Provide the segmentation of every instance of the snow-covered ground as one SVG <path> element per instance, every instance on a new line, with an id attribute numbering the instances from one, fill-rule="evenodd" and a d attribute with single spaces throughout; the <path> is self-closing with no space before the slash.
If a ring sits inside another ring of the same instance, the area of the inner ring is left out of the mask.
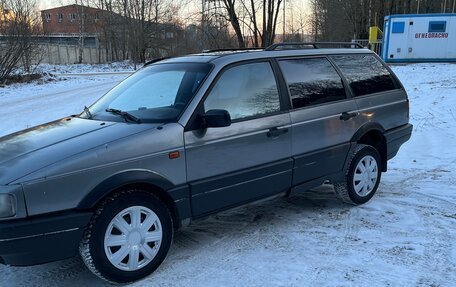
<path id="1" fill-rule="evenodd" d="M 367 204 L 356 207 L 345 205 L 336 199 L 329 185 L 284 199 L 278 199 L 237 209 L 194 222 L 191 226 L 178 232 L 168 258 L 154 274 L 131 286 L 389 286 L 456 286 L 456 64 L 416 64 L 392 67 L 408 90 L 411 103 L 411 121 L 415 127 L 411 140 L 402 147 L 398 155 L 389 163 L 389 171 L 383 175 L 378 194 Z M 84 104 L 89 104 L 124 77 L 111 75 L 82 77 L 41 85 L 18 85 L 0 89 L 0 136 L 33 125 L 80 111 Z M 33 267 L 21 268 L 0 266 L 0 286 L 107 286 L 88 271 L 78 258 Z"/>
<path id="2" fill-rule="evenodd" d="M 72 74 L 95 73 L 110 73 L 117 72 L 134 71 L 134 65 L 128 61 L 124 61 L 120 62 L 116 62 L 103 64 L 78 64 L 66 65 L 44 64 L 40 64 L 37 66 L 31 66 L 31 72 L 34 73 L 43 72 L 53 74 Z M 18 73 L 24 72 L 20 69 L 15 72 Z"/>
<path id="3" fill-rule="evenodd" d="M 82 112 L 84 105 L 90 105 L 99 98 L 116 84 L 128 76 L 128 72 L 124 74 L 110 75 L 105 74 L 86 76 L 68 76 L 60 77 L 60 81 L 53 81 L 45 83 L 21 84 L 15 84 L 4 88 L 0 88 L 0 136 L 4 135 L 50 121 L 74 114 L 78 114 Z"/>

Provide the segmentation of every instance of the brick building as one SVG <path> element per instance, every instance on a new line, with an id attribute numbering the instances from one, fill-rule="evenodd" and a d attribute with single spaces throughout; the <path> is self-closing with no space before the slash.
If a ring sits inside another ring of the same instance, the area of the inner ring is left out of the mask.
<path id="1" fill-rule="evenodd" d="M 48 35 L 57 34 L 73 34 L 80 33 L 93 34 L 100 33 L 102 29 L 102 16 L 105 11 L 98 9 L 75 4 L 53 8 L 41 11 L 41 15 L 43 24 L 43 32 Z"/>
<path id="2" fill-rule="evenodd" d="M 73 4 L 65 6 L 48 9 L 41 11 L 44 35 L 40 37 L 40 43 L 60 49 L 72 50 L 97 49 L 98 56 L 81 60 L 87 62 L 93 62 L 93 58 L 97 58 L 97 62 L 124 60 L 129 59 L 138 60 L 136 53 L 142 53 L 141 61 L 154 58 L 177 54 L 179 40 L 182 36 L 183 32 L 182 28 L 172 23 L 159 23 L 151 21 L 141 22 L 133 18 L 128 18 L 117 13 L 81 5 Z M 70 63 L 75 61 L 73 56 L 61 61 L 61 55 L 65 56 L 64 50 L 54 62 Z M 81 61 L 79 51 L 79 62 Z"/>

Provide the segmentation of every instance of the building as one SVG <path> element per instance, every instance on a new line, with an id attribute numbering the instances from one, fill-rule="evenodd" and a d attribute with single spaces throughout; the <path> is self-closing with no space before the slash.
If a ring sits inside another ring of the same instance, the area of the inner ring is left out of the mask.
<path id="1" fill-rule="evenodd" d="M 456 14 L 406 14 L 404 15 L 393 15 L 385 16 L 382 54 L 382 58 L 387 62 L 419 62 L 456 61 Z"/>
<path id="2" fill-rule="evenodd" d="M 39 37 L 38 42 L 46 46 L 52 55 L 51 63 L 94 62 L 113 61 L 130 59 L 135 61 L 173 55 L 178 48 L 179 39 L 182 34 L 182 29 L 177 25 L 170 23 L 158 23 L 151 21 L 142 21 L 127 17 L 114 12 L 80 5 L 74 4 L 41 11 L 44 35 Z M 86 57 L 86 55 L 92 55 L 92 51 L 95 56 Z M 51 52 L 52 48 L 57 52 Z"/>
<path id="3" fill-rule="evenodd" d="M 75 4 L 43 10 L 41 12 L 44 34 L 48 35 L 57 34 L 79 34 L 83 33 L 88 34 L 93 34 L 100 33 L 102 28 L 102 16 L 105 11 L 98 9 L 80 5 Z"/>

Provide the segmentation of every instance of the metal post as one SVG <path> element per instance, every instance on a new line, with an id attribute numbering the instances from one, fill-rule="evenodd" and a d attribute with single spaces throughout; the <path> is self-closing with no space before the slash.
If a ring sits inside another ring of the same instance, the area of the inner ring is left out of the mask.
<path id="1" fill-rule="evenodd" d="M 81 0 L 81 9 L 79 13 L 78 14 L 80 23 L 79 27 L 80 31 L 80 44 L 78 62 L 81 63 L 82 63 L 83 59 L 84 39 L 84 30 L 85 32 L 84 25 L 84 6 L 83 0 Z M 78 9 L 77 7 L 76 5 L 76 9 Z M 79 4 L 78 1 L 77 4 Z"/>
<path id="2" fill-rule="evenodd" d="M 455 8 L 456 0 L 453 0 L 452 14 L 453 13 L 455 13 Z"/>
<path id="3" fill-rule="evenodd" d="M 205 29 L 206 27 L 205 23 L 206 19 L 205 15 L 206 11 L 205 10 L 206 6 L 205 4 L 205 0 L 203 0 L 201 1 L 202 5 L 202 11 L 201 28 L 202 33 L 201 42 L 201 49 L 202 51 L 205 47 L 205 33 L 206 33 Z"/>
<path id="4" fill-rule="evenodd" d="M 446 13 L 446 6 L 447 0 L 444 0 L 443 13 Z"/>
<path id="5" fill-rule="evenodd" d="M 286 28 L 286 0 L 284 0 L 283 3 L 283 31 L 282 42 L 285 42 Z"/>
<path id="6" fill-rule="evenodd" d="M 420 6 L 420 0 L 417 0 L 417 13 L 415 14 L 419 14 Z"/>

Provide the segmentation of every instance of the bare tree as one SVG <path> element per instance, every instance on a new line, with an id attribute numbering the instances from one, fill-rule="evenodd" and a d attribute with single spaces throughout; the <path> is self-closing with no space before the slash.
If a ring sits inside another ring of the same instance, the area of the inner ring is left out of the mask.
<path id="1" fill-rule="evenodd" d="M 29 73 L 32 62 L 32 57 L 37 46 L 33 41 L 32 37 L 39 33 L 40 25 L 36 2 L 33 0 L 0 0 L 0 35 L 2 35 L 0 42 L 0 82 L 4 82 L 14 71 L 22 65 L 25 71 Z"/>
<path id="2" fill-rule="evenodd" d="M 252 42 L 253 47 L 265 47 L 273 43 L 275 39 L 279 13 L 280 13 L 283 0 L 220 0 L 225 8 L 226 16 L 232 27 L 237 38 L 239 48 L 247 47 L 248 39 L 253 38 Z M 246 26 L 248 31 L 243 31 L 241 25 Z M 219 0 L 211 0 L 215 2 Z"/>
<path id="3" fill-rule="evenodd" d="M 237 12 L 236 0 L 222 0 L 227 12 L 228 18 L 237 37 L 239 48 L 244 48 L 245 46 L 244 36 L 241 29 L 239 18 Z"/>
<path id="4" fill-rule="evenodd" d="M 397 14 L 423 13 L 438 13 L 451 11 L 449 5 L 445 6 L 448 1 L 442 0 L 418 0 L 420 1 L 410 0 L 311 0 L 312 13 L 310 22 L 314 33 L 318 34 L 318 39 L 323 40 L 331 40 L 335 41 L 344 40 L 349 40 L 353 38 L 360 38 L 367 39 L 369 34 L 369 27 L 375 25 L 382 27 L 383 20 L 386 15 Z"/>
<path id="5" fill-rule="evenodd" d="M 183 1 L 159 0 L 91 0 L 92 4 L 96 7 L 103 10 L 100 21 L 103 21 L 101 34 L 103 42 L 108 52 L 110 50 L 112 59 L 130 59 L 137 64 L 143 62 L 149 57 L 157 57 L 164 53 L 171 53 L 172 48 L 168 44 L 172 42 L 169 33 L 180 29 L 178 24 L 172 24 L 179 22 L 175 15 L 178 15 L 180 8 L 187 2 Z"/>

